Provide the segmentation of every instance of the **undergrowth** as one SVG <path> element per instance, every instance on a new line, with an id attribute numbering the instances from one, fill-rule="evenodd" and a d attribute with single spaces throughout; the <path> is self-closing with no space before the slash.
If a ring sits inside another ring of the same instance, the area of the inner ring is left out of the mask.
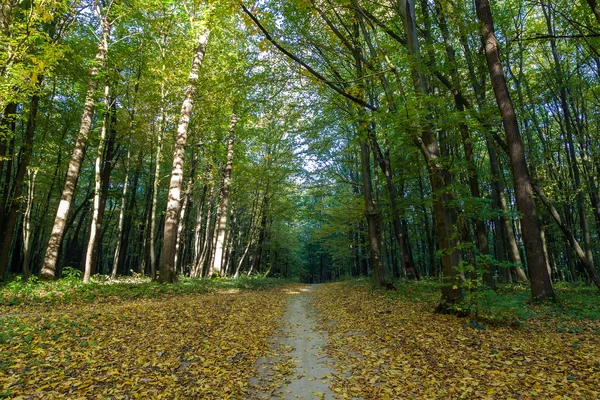
<path id="1" fill-rule="evenodd" d="M 470 318 L 484 323 L 504 325 L 514 325 L 518 326 L 528 321 L 538 319 L 565 321 L 571 324 L 576 321 L 587 320 L 596 321 L 600 320 L 600 293 L 595 287 L 579 283 L 573 284 L 565 282 L 555 283 L 556 301 L 539 304 L 531 301 L 531 293 L 528 286 L 521 284 L 499 284 L 497 290 L 484 289 L 469 291 L 465 290 L 463 301 L 454 306 Z M 391 300 L 404 303 L 412 303 L 420 310 L 434 310 L 439 303 L 441 290 L 441 282 L 433 279 L 423 279 L 419 281 L 409 281 L 405 280 L 394 282 L 397 290 L 393 291 L 381 291 L 381 293 Z M 368 287 L 371 283 L 369 279 L 356 279 L 347 284 Z"/>
<path id="2" fill-rule="evenodd" d="M 41 281 L 32 276 L 28 281 L 23 281 L 20 276 L 16 276 L 0 286 L 0 304 L 5 306 L 61 303 L 66 302 L 82 302 L 111 301 L 115 299 L 127 300 L 142 298 L 157 298 L 163 296 L 173 296 L 231 290 L 264 290 L 290 282 L 289 280 L 256 276 L 244 276 L 237 278 L 215 278 L 211 279 L 195 278 L 180 278 L 179 283 L 169 284 L 160 284 L 153 282 L 147 277 L 120 277 L 113 281 L 102 275 L 93 276 L 90 284 L 84 284 L 81 280 L 80 271 L 73 269 L 68 269 L 63 272 L 63 278 L 55 281 Z"/>

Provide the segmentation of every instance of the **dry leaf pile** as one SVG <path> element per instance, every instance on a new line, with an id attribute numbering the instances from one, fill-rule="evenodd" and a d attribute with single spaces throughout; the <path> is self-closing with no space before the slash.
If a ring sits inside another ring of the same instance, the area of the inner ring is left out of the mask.
<path id="1" fill-rule="evenodd" d="M 286 295 L 281 289 L 185 296 L 92 305 L 64 304 L 51 308 L 38 306 L 0 309 L 0 398 L 23 399 L 61 398 L 78 399 L 104 398 L 117 399 L 146 399 L 153 398 L 176 399 L 214 399 L 243 398 L 248 390 L 249 378 L 256 373 L 255 361 L 268 350 L 267 338 L 277 330 L 277 318 L 284 312 Z"/>
<path id="2" fill-rule="evenodd" d="M 336 369 L 340 371 L 331 387 L 340 398 L 362 397 L 368 399 L 600 399 L 600 321 L 587 321 L 574 330 L 557 329 L 556 320 L 534 319 L 522 327 L 498 327 L 474 325 L 468 319 L 432 314 L 432 308 L 414 303 L 394 301 L 379 293 L 372 293 L 369 289 L 342 283 L 321 286 L 314 303 L 321 316 L 321 326 L 329 332 L 328 352 L 336 359 Z"/>

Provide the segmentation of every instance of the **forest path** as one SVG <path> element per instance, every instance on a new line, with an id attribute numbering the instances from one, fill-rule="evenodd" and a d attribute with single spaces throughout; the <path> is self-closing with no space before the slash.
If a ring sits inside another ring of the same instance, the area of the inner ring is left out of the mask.
<path id="1" fill-rule="evenodd" d="M 334 399 L 333 393 L 329 388 L 331 378 L 335 372 L 332 367 L 334 360 L 325 355 L 325 347 L 327 343 L 327 336 L 326 332 L 319 330 L 314 316 L 315 312 L 311 305 L 311 299 L 314 295 L 315 286 L 305 286 L 296 291 L 289 301 L 286 311 L 282 318 L 280 330 L 277 336 L 272 339 L 272 343 L 279 354 L 284 353 L 290 363 L 285 385 L 276 389 L 271 393 L 254 394 L 253 398 L 270 399 Z M 259 371 L 259 380 L 266 381 L 272 380 L 272 376 L 282 372 L 276 370 L 275 364 L 282 359 L 280 355 L 279 359 L 269 358 L 259 359 L 257 363 Z"/>

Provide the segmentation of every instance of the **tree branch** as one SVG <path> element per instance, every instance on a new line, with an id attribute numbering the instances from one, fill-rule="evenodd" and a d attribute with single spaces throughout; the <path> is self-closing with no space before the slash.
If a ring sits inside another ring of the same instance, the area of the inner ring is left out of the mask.
<path id="1" fill-rule="evenodd" d="M 378 108 L 348 93 L 327 79 L 301 59 L 286 49 L 276 40 L 269 33 L 256 17 L 243 3 L 241 6 L 245 14 L 247 14 L 254 23 L 264 35 L 266 39 L 272 43 L 277 49 L 289 58 L 298 63 L 319 81 L 325 84 L 335 91 L 353 102 L 374 111 Z"/>

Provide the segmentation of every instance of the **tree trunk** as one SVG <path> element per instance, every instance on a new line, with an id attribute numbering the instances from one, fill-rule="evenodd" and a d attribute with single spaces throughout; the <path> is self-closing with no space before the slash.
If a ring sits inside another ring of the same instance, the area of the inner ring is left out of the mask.
<path id="1" fill-rule="evenodd" d="M 108 40 L 111 24 L 105 17 L 102 18 L 103 32 L 98 44 L 94 65 L 91 69 L 80 127 L 70 161 L 67 174 L 60 201 L 55 218 L 50 239 L 48 243 L 43 265 L 40 274 L 40 278 L 45 279 L 54 279 L 56 272 L 56 266 L 63 237 L 66 221 L 79 175 L 81 165 L 83 161 L 94 109 L 95 99 L 95 93 L 98 81 L 98 75 L 106 60 L 108 48 Z M 99 17 L 100 12 L 97 9 Z"/>
<path id="2" fill-rule="evenodd" d="M 100 202 L 102 179 L 101 172 L 101 167 L 106 138 L 106 134 L 110 120 L 109 116 L 110 112 L 109 85 L 107 81 L 104 91 L 104 112 L 103 121 L 95 161 L 94 190 L 93 211 L 90 223 L 90 234 L 86 251 L 85 266 L 83 278 L 84 283 L 89 283 L 92 269 L 92 263 L 95 261 L 93 255 L 100 234 L 101 224 L 99 217 L 100 211 Z"/>
<path id="3" fill-rule="evenodd" d="M 530 273 L 533 298 L 544 300 L 553 298 L 554 294 L 551 280 L 546 268 L 546 258 L 543 251 L 540 228 L 538 224 L 530 179 L 522 140 L 520 135 L 515 112 L 503 72 L 497 40 L 495 35 L 491 11 L 488 0 L 475 0 L 477 15 L 481 25 L 481 35 L 492 85 L 503 122 L 506 135 L 511 169 L 513 176 L 517 206 L 522 215 L 521 223 L 528 265 Z"/>
<path id="4" fill-rule="evenodd" d="M 30 266 L 29 268 L 31 251 L 31 224 L 30 222 L 34 196 L 35 182 L 38 170 L 29 170 L 29 176 L 27 184 L 27 201 L 25 211 L 23 215 L 23 229 L 22 233 L 23 237 L 23 276 L 24 280 L 29 279 L 30 275 Z"/>
<path id="5" fill-rule="evenodd" d="M 193 277 L 198 277 L 202 274 L 201 268 L 198 268 L 203 246 L 203 227 L 205 224 L 205 220 L 206 218 L 204 214 L 206 200 L 206 196 L 208 189 L 208 182 L 203 186 L 201 198 L 199 202 L 197 214 L 196 219 L 196 225 L 194 233 L 194 250 L 193 265 L 191 275 Z"/>
<path id="6" fill-rule="evenodd" d="M 2 242 L 2 248 L 0 251 L 0 281 L 2 280 L 7 266 L 12 240 L 16 225 L 19 210 L 22 202 L 20 198 L 22 192 L 24 180 L 33 150 L 33 144 L 39 100 L 39 94 L 34 94 L 31 100 L 29 117 L 26 130 L 23 153 L 18 166 L 14 180 L 12 199 L 8 215 L 4 222 L 4 228 Z M 39 76 L 36 87 L 39 87 L 43 78 Z M 19 249 L 14 250 L 19 252 Z"/>
<path id="7" fill-rule="evenodd" d="M 597 0 L 587 0 L 587 2 L 591 9 L 598 23 L 600 23 L 600 8 L 597 3 Z"/>
<path id="8" fill-rule="evenodd" d="M 10 103 L 5 106 L 0 123 L 0 136 L 3 136 L 0 140 L 0 184 L 2 184 L 2 174 L 4 171 L 5 160 L 8 161 L 6 167 L 6 177 L 2 186 L 2 199 L 0 199 L 0 232 L 3 231 L 6 208 L 8 207 L 7 200 L 9 197 L 9 188 L 11 172 L 11 168 L 13 155 L 13 150 L 15 131 L 15 114 L 17 110 L 17 103 Z M 8 154 L 7 151 L 7 141 L 10 143 L 8 147 Z M 2 243 L 2 239 L 0 236 L 0 244 Z"/>
<path id="9" fill-rule="evenodd" d="M 473 143 L 468 126 L 465 122 L 461 120 L 459 126 L 465 158 L 467 162 L 467 167 L 468 183 L 471 196 L 475 199 L 481 199 L 477 169 L 473 154 Z M 486 258 L 490 253 L 489 244 L 485 227 L 485 222 L 481 217 L 475 216 L 475 222 L 476 238 L 478 247 L 480 252 L 484 257 L 477 258 L 477 265 L 474 265 L 478 270 L 483 269 L 483 280 L 486 285 L 491 288 L 495 288 L 494 276 L 492 268 Z M 445 15 L 439 0 L 435 0 L 435 6 L 439 21 L 440 28 L 445 45 L 446 54 L 449 62 L 450 73 L 452 78 L 452 83 L 456 90 L 460 91 L 460 79 L 456 59 L 455 51 L 451 41 L 450 33 L 446 22 Z M 455 107 L 459 114 L 464 115 L 465 111 L 465 106 L 457 94 L 455 94 L 454 99 Z M 479 261 L 483 258 L 483 262 Z"/>
<path id="10" fill-rule="evenodd" d="M 187 209 L 190 202 L 190 196 L 192 188 L 194 184 L 193 177 L 195 173 L 194 168 L 192 168 L 192 171 L 188 180 L 187 186 L 183 196 L 177 230 L 177 234 L 175 248 L 174 268 L 179 272 L 179 265 L 182 260 L 180 257 L 180 250 L 184 228 L 185 226 Z"/>
<path id="11" fill-rule="evenodd" d="M 540 198 L 556 222 L 565 237 L 580 260 L 593 283 L 600 289 L 600 278 L 596 272 L 593 263 L 589 260 L 573 234 L 563 222 L 558 212 L 551 203 L 538 186 L 534 184 L 533 187 Z"/>
<path id="12" fill-rule="evenodd" d="M 368 144 L 369 132 L 369 126 L 365 109 L 359 106 L 356 111 L 357 119 L 357 136 L 360 148 L 360 158 L 361 174 L 363 189 L 363 193 L 365 204 L 365 215 L 368 228 L 368 240 L 369 244 L 373 284 L 375 288 L 382 288 L 386 287 L 386 282 L 384 262 L 381 246 L 381 236 L 380 215 L 374 204 L 371 176 L 370 153 Z M 356 75 L 358 80 L 358 87 L 360 92 L 359 97 L 364 99 L 364 84 L 362 56 L 362 50 L 359 39 L 359 25 L 355 22 L 354 31 L 353 54 L 354 58 Z"/>
<path id="13" fill-rule="evenodd" d="M 427 120 L 420 136 L 417 134 L 417 125 L 410 128 L 413 141 L 425 159 L 431 184 L 436 222 L 436 227 L 440 248 L 443 253 L 441 258 L 443 279 L 442 292 L 442 301 L 437 310 L 446 312 L 456 303 L 462 300 L 463 296 L 461 286 L 462 275 L 456 269 L 460 262 L 460 252 L 457 248 L 458 244 L 452 232 L 456 222 L 456 213 L 451 209 L 447 205 L 451 198 L 448 188 L 450 184 L 450 175 L 447 168 L 440 161 L 440 147 L 430 122 L 432 116 L 426 115 Z M 422 72 L 421 61 L 417 32 L 414 4 L 414 0 L 401 0 L 398 4 L 406 37 L 408 55 L 413 57 L 411 69 L 412 77 L 415 90 L 421 97 L 429 94 L 425 77 Z"/>
<path id="14" fill-rule="evenodd" d="M 123 183 L 123 187 L 121 195 L 121 202 L 118 220 L 117 240 L 111 274 L 111 278 L 112 280 L 116 279 L 121 253 L 122 243 L 123 245 L 126 204 L 128 185 L 129 175 L 131 164 L 131 141 L 130 141 L 127 152 L 125 177 Z M 133 134 L 133 120 L 131 124 L 130 134 Z"/>
<path id="15" fill-rule="evenodd" d="M 160 273 L 158 279 L 159 283 L 173 282 L 177 280 L 176 273 L 174 266 L 177 229 L 181 205 L 181 189 L 183 178 L 183 169 L 188 129 L 191 116 L 199 73 L 204 57 L 209 36 L 209 31 L 207 30 L 199 35 L 191 68 L 185 93 L 185 97 L 181 109 L 173 160 L 172 172 L 170 181 L 164 229 L 163 245 L 161 254 L 160 265 Z"/>
<path id="16" fill-rule="evenodd" d="M 229 133 L 227 151 L 227 159 L 223 175 L 223 183 L 221 189 L 220 201 L 217 209 L 216 246 L 214 252 L 215 253 L 212 270 L 220 275 L 224 275 L 222 269 L 225 238 L 228 211 L 229 195 L 231 180 L 231 176 L 234 153 L 235 129 L 239 119 L 236 111 L 233 111 L 231 118 L 229 129 Z"/>

